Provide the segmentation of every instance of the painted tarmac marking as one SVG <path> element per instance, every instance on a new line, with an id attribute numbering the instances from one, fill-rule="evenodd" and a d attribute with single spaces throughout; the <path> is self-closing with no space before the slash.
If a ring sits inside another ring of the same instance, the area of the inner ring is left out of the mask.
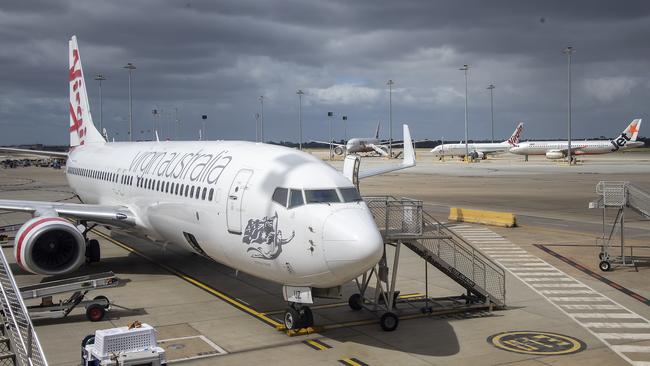
<path id="1" fill-rule="evenodd" d="M 344 365 L 351 366 L 370 366 L 356 358 L 344 358 L 346 359 L 342 359 L 338 360 L 338 362 Z"/>
<path id="2" fill-rule="evenodd" d="M 576 353 L 586 349 L 586 344 L 580 340 L 573 337 L 555 333 L 531 331 L 508 331 L 488 337 L 487 341 L 494 346 L 503 350 L 516 353 L 532 355 L 564 355 Z"/>
<path id="3" fill-rule="evenodd" d="M 627 323 L 612 323 L 594 322 L 592 323 L 585 323 L 582 325 L 592 328 L 617 328 L 640 329 L 646 329 L 650 328 L 650 324 L 648 323 L 635 322 Z"/>
<path id="4" fill-rule="evenodd" d="M 644 304 L 650 306 L 650 300 L 635 292 L 611 280 L 610 280 L 595 272 L 556 252 L 543 245 L 535 244 L 534 246 L 555 257 L 587 274 L 596 279 L 606 284 Z"/>
<path id="5" fill-rule="evenodd" d="M 306 340 L 302 342 L 304 344 L 315 350 L 320 351 L 329 349 L 333 348 L 330 345 L 318 339 L 313 339 L 309 340 Z"/>
<path id="6" fill-rule="evenodd" d="M 541 259 L 535 261 L 529 260 L 524 264 L 519 263 L 523 259 L 515 258 L 495 259 L 514 276 L 523 282 L 540 295 L 548 300 L 558 309 L 600 340 L 623 359 L 634 366 L 650 366 L 650 362 L 641 360 L 633 360 L 641 355 L 650 356 L 650 348 L 634 348 L 635 351 L 629 351 L 633 348 L 620 347 L 625 345 L 614 345 L 609 341 L 624 342 L 632 342 L 650 340 L 650 333 L 638 333 L 638 329 L 650 329 L 650 321 L 597 292 L 590 287 L 559 270 L 555 272 L 545 272 L 541 269 L 536 272 L 529 272 L 517 269 L 521 266 L 535 263 L 535 266 L 552 266 Z M 613 282 L 562 256 L 541 245 L 534 245 L 546 252 L 601 281 L 609 284 Z M 574 296 L 552 296 L 563 290 L 546 290 L 540 289 L 562 284 L 563 281 L 565 285 L 580 286 L 586 290 L 564 290 L 565 291 L 580 291 L 565 294 Z M 621 323 L 620 319 L 631 319 L 637 322 Z M 606 329 L 615 329 L 619 332 L 601 332 Z M 636 296 L 631 296 L 640 301 L 644 298 L 635 293 Z M 614 288 L 620 291 L 623 287 L 617 284 Z M 457 230 L 458 234 L 464 236 L 463 230 Z M 600 319 L 600 322 L 589 321 L 588 319 Z M 583 296 L 591 293 L 597 296 Z M 593 314 L 597 317 L 590 318 Z M 540 287 L 539 285 L 550 285 Z M 477 247 L 481 247 L 480 243 Z"/>

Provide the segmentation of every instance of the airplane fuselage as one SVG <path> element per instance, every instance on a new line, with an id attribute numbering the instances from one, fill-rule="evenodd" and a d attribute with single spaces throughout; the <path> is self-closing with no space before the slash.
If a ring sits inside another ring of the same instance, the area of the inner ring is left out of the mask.
<path id="1" fill-rule="evenodd" d="M 585 155 L 604 154 L 614 152 L 620 150 L 642 146 L 644 142 L 636 141 L 598 140 L 584 141 L 577 140 L 572 142 L 571 146 L 574 155 Z M 555 151 L 562 151 L 568 149 L 568 141 L 534 141 L 532 142 L 523 142 L 510 149 L 510 152 L 519 155 L 544 155 L 548 152 Z"/>
<path id="2" fill-rule="evenodd" d="M 381 256 L 383 248 L 381 237 L 366 204 L 353 197 L 353 184 L 330 166 L 311 155 L 287 148 L 243 141 L 215 141 L 211 142 L 169 142 L 101 143 L 78 146 L 70 153 L 66 171 L 69 184 L 85 203 L 126 207 L 136 214 L 136 230 L 158 241 L 172 243 L 252 275 L 286 285 L 320 287 L 338 286 L 374 266 Z"/>
<path id="3" fill-rule="evenodd" d="M 500 143 L 467 143 L 467 150 L 470 152 L 479 152 L 495 154 L 508 152 L 512 145 L 506 142 L 502 142 Z M 453 144 L 444 144 L 436 146 L 432 151 L 436 156 L 462 156 L 466 155 L 466 145 L 463 143 L 455 143 Z"/>
<path id="4" fill-rule="evenodd" d="M 353 138 L 346 142 L 346 149 L 347 153 L 372 152 L 377 152 L 371 145 L 380 146 L 382 143 L 382 141 L 376 138 Z"/>

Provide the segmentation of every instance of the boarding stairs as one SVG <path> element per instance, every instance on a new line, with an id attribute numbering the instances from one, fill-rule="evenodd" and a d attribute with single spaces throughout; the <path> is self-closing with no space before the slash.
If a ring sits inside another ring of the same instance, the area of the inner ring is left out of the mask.
<path id="1" fill-rule="evenodd" d="M 7 261 L 2 250 L 0 250 L 0 303 L 2 326 L 2 331 L 0 337 L 0 365 L 40 366 L 48 364 L 43 353 L 39 340 L 34 329 L 21 295 Z"/>
<path id="2" fill-rule="evenodd" d="M 377 224 L 385 243 L 398 246 L 403 244 L 468 291 L 468 295 L 475 297 L 480 302 L 501 308 L 506 306 L 505 272 L 503 268 L 493 261 L 432 216 L 423 210 L 422 201 L 406 198 L 397 198 L 390 196 L 363 197 Z"/>
<path id="3" fill-rule="evenodd" d="M 635 266 L 640 263 L 650 264 L 650 255 L 638 255 L 639 252 L 649 252 L 650 246 L 631 246 L 625 244 L 625 211 L 628 207 L 645 218 L 650 218 L 650 194 L 627 181 L 600 181 L 596 186 L 596 191 L 599 200 L 588 203 L 590 209 L 602 209 L 602 222 L 603 228 L 602 237 L 596 239 L 597 246 L 601 248 L 599 255 L 599 268 L 603 271 L 611 271 L 612 265 Z M 612 222 L 608 223 L 608 209 L 613 209 L 617 212 Z M 614 248 L 618 247 L 615 236 L 617 230 L 619 234 L 620 252 L 614 255 Z M 625 251 L 629 248 L 629 254 Z M 633 252 L 637 249 L 637 255 Z"/>

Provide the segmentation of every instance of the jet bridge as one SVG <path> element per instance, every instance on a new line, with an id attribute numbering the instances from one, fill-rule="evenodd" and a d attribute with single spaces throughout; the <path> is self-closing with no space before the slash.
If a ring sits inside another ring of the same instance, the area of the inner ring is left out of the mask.
<path id="1" fill-rule="evenodd" d="M 396 291 L 396 282 L 401 246 L 407 247 L 464 288 L 466 293 L 459 297 L 446 299 L 461 309 L 505 307 L 505 270 L 422 209 L 422 201 L 406 198 L 397 198 L 390 196 L 364 197 L 371 211 L 384 240 L 386 246 L 395 246 L 395 253 L 391 269 L 388 265 L 386 254 L 376 266 L 356 281 L 360 293 L 352 296 L 349 301 L 350 307 L 356 310 L 364 308 L 376 313 L 381 313 L 380 324 L 384 330 L 391 331 L 397 327 L 399 320 L 397 303 L 401 302 L 398 297 L 399 291 Z M 425 273 L 427 291 L 426 297 L 415 300 L 423 303 L 422 312 L 431 312 L 434 304 L 440 303 L 439 299 L 429 298 L 428 293 L 428 277 Z M 374 294 L 369 294 L 369 284 L 373 278 L 375 282 Z M 425 272 L 429 266 L 425 265 Z M 412 303 L 415 299 L 408 299 Z"/>

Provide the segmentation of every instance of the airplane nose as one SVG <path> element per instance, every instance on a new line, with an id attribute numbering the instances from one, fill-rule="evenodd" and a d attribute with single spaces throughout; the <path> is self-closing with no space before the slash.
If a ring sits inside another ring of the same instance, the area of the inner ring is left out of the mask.
<path id="1" fill-rule="evenodd" d="M 374 221 L 367 208 L 363 207 L 342 209 L 334 212 L 326 219 L 323 228 L 323 238 L 325 257 L 328 267 L 332 275 L 342 282 L 356 277 L 376 264 L 383 254 L 383 241 Z"/>

